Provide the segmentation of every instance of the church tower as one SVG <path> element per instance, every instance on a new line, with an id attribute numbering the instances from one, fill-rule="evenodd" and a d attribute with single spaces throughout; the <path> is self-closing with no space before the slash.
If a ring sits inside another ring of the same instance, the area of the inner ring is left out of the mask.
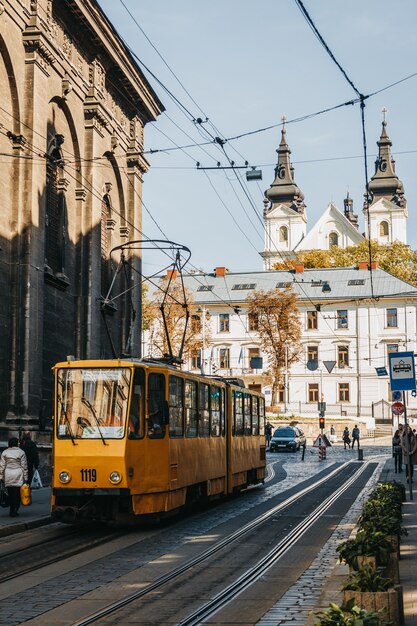
<path id="1" fill-rule="evenodd" d="M 399 241 L 405 244 L 407 240 L 407 221 L 408 213 L 403 184 L 395 172 L 395 162 L 391 155 L 391 149 L 392 143 L 387 132 L 387 123 L 385 117 L 386 109 L 383 109 L 384 118 L 382 124 L 382 130 L 380 139 L 377 143 L 379 150 L 378 157 L 375 163 L 375 172 L 369 183 L 370 205 L 368 210 L 365 202 L 364 209 L 366 229 L 366 236 L 382 244 L 388 244 Z M 369 209 L 369 220 L 367 213 Z"/>
<path id="2" fill-rule="evenodd" d="M 294 170 L 290 161 L 291 152 L 286 141 L 285 118 L 283 118 L 283 127 L 281 133 L 281 142 L 277 150 L 278 162 L 275 171 L 275 179 L 265 194 L 264 205 L 265 243 L 264 251 L 260 253 L 264 260 L 264 270 L 270 270 L 276 262 L 282 262 L 283 258 L 291 258 L 292 252 L 304 237 L 306 233 L 307 218 L 304 201 L 304 196 L 294 181 Z"/>

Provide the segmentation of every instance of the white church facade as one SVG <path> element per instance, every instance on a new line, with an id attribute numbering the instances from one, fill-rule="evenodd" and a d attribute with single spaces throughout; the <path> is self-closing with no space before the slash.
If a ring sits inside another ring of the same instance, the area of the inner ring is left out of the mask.
<path id="1" fill-rule="evenodd" d="M 407 244 L 407 220 L 408 214 L 403 185 L 395 172 L 395 163 L 391 155 L 392 143 L 387 133 L 387 124 L 384 118 L 380 139 L 378 143 L 379 151 L 375 166 L 375 172 L 369 183 L 369 201 L 364 205 L 365 223 L 365 233 L 359 232 L 358 217 L 353 211 L 353 203 L 348 194 L 344 201 L 343 213 L 332 201 L 310 230 L 307 230 L 307 212 L 303 194 L 295 182 L 294 169 L 290 160 L 291 152 L 286 140 L 286 129 L 282 129 L 274 181 L 265 193 L 264 208 L 265 238 L 264 249 L 261 253 L 265 270 L 273 269 L 274 265 L 286 259 L 293 259 L 297 252 L 313 250 L 328 250 L 334 246 L 342 248 L 358 244 L 369 238 L 381 244 L 388 244 L 397 241 Z"/>

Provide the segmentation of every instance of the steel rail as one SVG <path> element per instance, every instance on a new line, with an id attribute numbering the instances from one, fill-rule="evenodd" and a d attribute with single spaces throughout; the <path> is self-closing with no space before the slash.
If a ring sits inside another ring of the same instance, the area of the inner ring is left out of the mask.
<path id="1" fill-rule="evenodd" d="M 305 533 L 334 503 L 361 475 L 365 470 L 370 461 L 368 461 L 345 483 L 322 503 L 308 516 L 289 533 L 279 544 L 257 563 L 230 585 L 223 590 L 211 600 L 197 610 L 187 618 L 179 623 L 178 626 L 196 626 L 231 602 L 248 587 L 258 580 L 271 567 L 288 552 Z"/>
<path id="2" fill-rule="evenodd" d="M 268 520 L 279 512 L 287 508 L 295 502 L 320 486 L 341 472 L 348 466 L 353 463 L 357 463 L 357 461 L 350 460 L 342 464 L 311 485 L 303 489 L 271 509 L 259 516 L 236 531 L 226 537 L 197 556 L 189 560 L 181 566 L 157 578 L 154 582 L 139 590 L 98 610 L 86 617 L 78 621 L 73 622 L 71 626 L 86 626 L 95 622 L 104 617 L 108 616 L 135 601 L 166 584 L 206 560 L 244 535 L 250 532 Z M 362 470 L 372 461 L 370 460 L 364 463 Z"/>

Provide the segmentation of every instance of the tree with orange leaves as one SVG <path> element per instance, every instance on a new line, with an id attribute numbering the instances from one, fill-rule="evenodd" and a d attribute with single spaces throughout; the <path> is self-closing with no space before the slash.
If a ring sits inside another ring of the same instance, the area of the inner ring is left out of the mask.
<path id="1" fill-rule="evenodd" d="M 276 405 L 278 401 L 278 390 L 283 381 L 284 368 L 299 359 L 301 348 L 300 340 L 301 336 L 301 323 L 296 294 L 290 289 L 283 290 L 274 289 L 269 291 L 258 290 L 254 292 L 247 298 L 248 306 L 248 313 L 254 316 L 257 320 L 257 329 L 261 342 L 262 351 L 267 354 L 269 367 L 268 372 L 272 386 L 272 404 Z"/>

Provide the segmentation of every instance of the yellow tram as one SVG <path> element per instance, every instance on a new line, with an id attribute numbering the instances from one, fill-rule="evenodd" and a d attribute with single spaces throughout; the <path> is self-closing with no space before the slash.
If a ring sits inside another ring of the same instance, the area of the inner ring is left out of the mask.
<path id="1" fill-rule="evenodd" d="M 130 359 L 71 361 L 59 363 L 54 367 L 55 387 L 55 422 L 54 427 L 52 513 L 55 519 L 70 523 L 86 520 L 127 521 L 138 516 L 142 519 L 158 519 L 191 503 L 235 493 L 246 487 L 263 481 L 265 476 L 264 398 L 260 393 L 244 388 L 240 381 L 191 374 L 159 361 Z"/>

